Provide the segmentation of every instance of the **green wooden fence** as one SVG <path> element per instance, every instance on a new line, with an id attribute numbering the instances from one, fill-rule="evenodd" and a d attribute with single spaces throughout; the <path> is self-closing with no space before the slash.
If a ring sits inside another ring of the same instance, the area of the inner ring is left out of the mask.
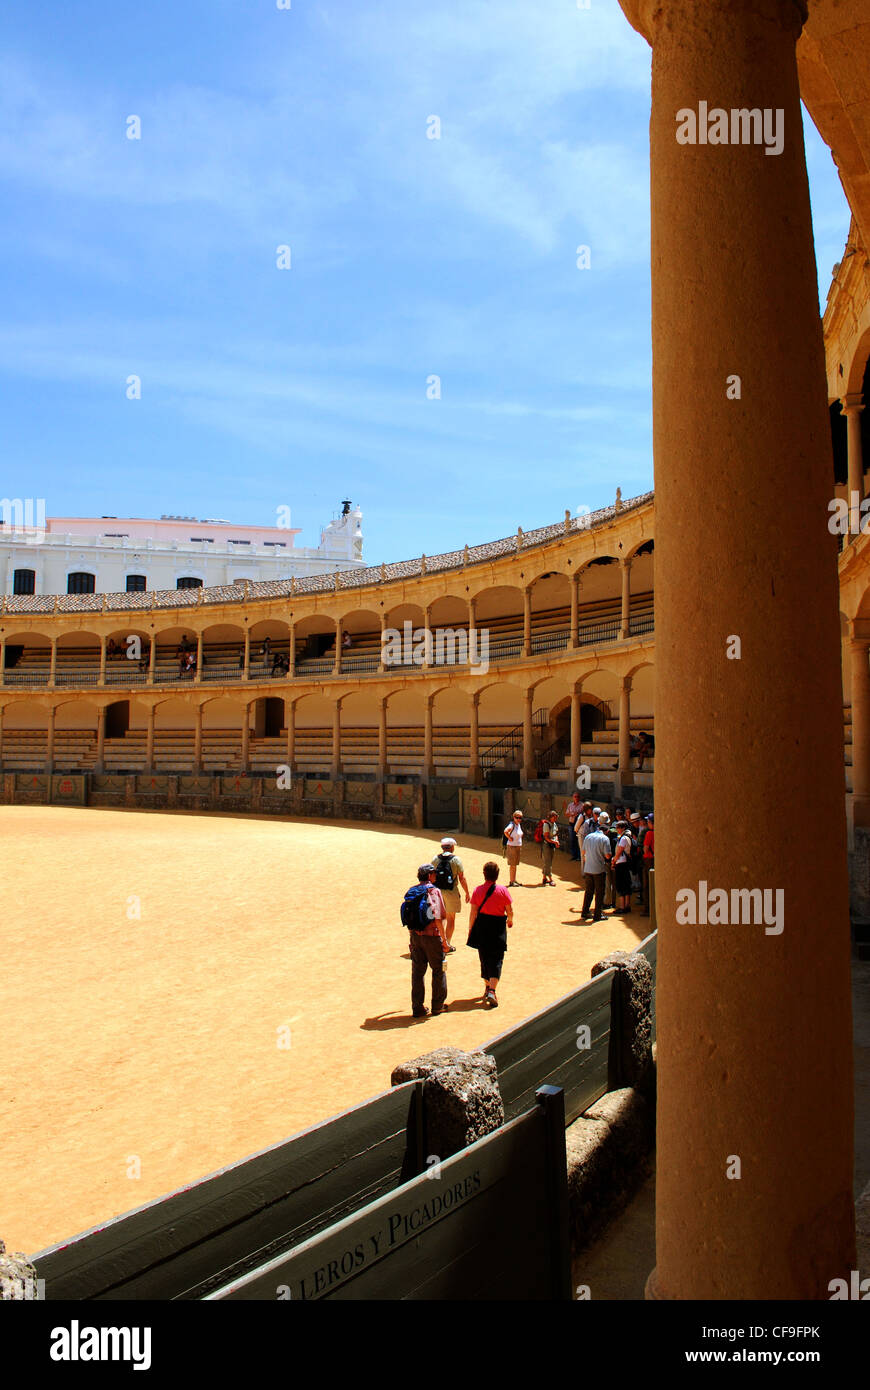
<path id="1" fill-rule="evenodd" d="M 261 1263 L 277 1250 L 294 1245 L 407 1180 L 426 1167 L 420 1081 L 411 1081 L 177 1192 L 32 1256 L 39 1277 L 45 1280 L 45 1299 L 200 1299 L 212 1288 Z"/>
<path id="2" fill-rule="evenodd" d="M 564 1098 L 558 1087 L 540 1087 L 532 1108 L 431 1170 L 316 1236 L 210 1295 L 212 1300 L 558 1300 L 571 1298 Z"/>

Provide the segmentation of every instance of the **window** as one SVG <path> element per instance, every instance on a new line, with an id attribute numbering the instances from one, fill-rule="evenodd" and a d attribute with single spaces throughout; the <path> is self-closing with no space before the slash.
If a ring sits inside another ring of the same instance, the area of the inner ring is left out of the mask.
<path id="1" fill-rule="evenodd" d="M 13 584 L 13 593 L 25 595 L 35 593 L 35 571 L 28 569 L 17 569 L 14 571 Z"/>
<path id="2" fill-rule="evenodd" d="M 251 545 L 251 540 L 236 539 L 230 538 L 228 541 L 229 544 L 236 545 Z"/>
<path id="3" fill-rule="evenodd" d="M 263 541 L 264 546 L 279 548 L 286 548 L 286 542 Z"/>
<path id="4" fill-rule="evenodd" d="M 214 543 L 213 538 L 205 537 L 190 537 L 190 542 L 203 543 Z"/>
<path id="5" fill-rule="evenodd" d="M 84 572 L 73 572 L 68 575 L 68 583 L 67 592 L 70 594 L 86 594 L 95 592 L 95 577 L 93 574 Z"/>
<path id="6" fill-rule="evenodd" d="M 177 589 L 193 589 L 202 587 L 203 580 L 193 577 L 180 577 L 177 581 Z"/>
<path id="7" fill-rule="evenodd" d="M 146 580 L 146 576 L 142 575 L 131 574 L 127 576 L 126 583 L 126 592 L 139 592 L 146 591 L 147 585 Z"/>

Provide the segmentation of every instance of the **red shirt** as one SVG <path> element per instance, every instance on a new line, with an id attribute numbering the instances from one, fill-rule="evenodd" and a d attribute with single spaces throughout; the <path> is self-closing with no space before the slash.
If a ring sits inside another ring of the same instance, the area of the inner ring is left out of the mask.
<path id="1" fill-rule="evenodd" d="M 643 852 L 644 859 L 650 859 L 654 858 L 654 830 L 649 828 L 644 839 Z"/>
<path id="2" fill-rule="evenodd" d="M 506 916 L 510 905 L 512 905 L 512 898 L 507 888 L 496 884 L 484 907 L 480 907 L 484 897 L 492 885 L 485 883 L 474 889 L 471 898 L 472 905 L 476 905 L 481 915 Z"/>

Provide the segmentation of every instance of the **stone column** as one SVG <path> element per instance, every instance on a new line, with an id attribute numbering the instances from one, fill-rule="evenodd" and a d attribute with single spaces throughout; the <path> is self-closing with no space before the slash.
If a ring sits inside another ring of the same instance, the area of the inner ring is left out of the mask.
<path id="1" fill-rule="evenodd" d="M 153 686 L 155 678 L 157 650 L 157 639 L 156 634 L 152 631 L 151 635 L 149 653 L 149 667 L 148 671 L 147 684 Z"/>
<path id="2" fill-rule="evenodd" d="M 387 698 L 382 697 L 379 704 L 378 743 L 378 763 L 377 774 L 380 781 L 386 780 L 387 772 Z"/>
<path id="3" fill-rule="evenodd" d="M 146 736 L 145 773 L 153 773 L 154 769 L 154 740 L 156 707 L 152 704 L 148 710 L 148 718 Z"/>
<path id="4" fill-rule="evenodd" d="M 434 699 L 433 695 L 426 695 L 425 707 L 424 746 L 422 776 L 427 779 L 433 775 L 433 707 Z"/>
<path id="5" fill-rule="evenodd" d="M 102 635 L 100 641 L 101 642 L 100 653 L 99 685 L 104 687 L 106 680 L 107 646 L 106 635 Z"/>
<path id="6" fill-rule="evenodd" d="M 423 660 L 421 664 L 421 670 L 427 670 L 431 667 L 432 663 L 429 659 L 429 655 L 431 650 L 434 657 L 434 641 L 430 636 L 430 604 L 423 607 L 423 625 L 425 637 L 425 643 Z"/>
<path id="7" fill-rule="evenodd" d="M 852 745 L 852 796 L 853 818 L 855 826 L 870 826 L 870 660 L 868 656 L 870 645 L 867 640 L 852 639 L 849 644 L 851 671 Z"/>
<path id="8" fill-rule="evenodd" d="M 0 705 L 0 772 L 2 772 L 3 766 L 3 744 L 5 717 L 5 705 Z"/>
<path id="9" fill-rule="evenodd" d="M 474 691 L 471 697 L 470 720 L 469 732 L 470 732 L 468 778 L 469 786 L 479 786 L 483 780 L 479 756 L 479 713 L 480 691 Z"/>
<path id="10" fill-rule="evenodd" d="M 296 641 L 295 624 L 291 624 L 289 638 L 289 677 L 295 677 L 296 647 Z"/>
<path id="11" fill-rule="evenodd" d="M 203 678 L 203 635 L 200 631 L 197 635 L 196 666 L 196 680 L 200 682 Z"/>
<path id="12" fill-rule="evenodd" d="M 343 629 L 342 620 L 339 618 L 336 622 L 335 649 L 335 653 L 333 673 L 336 676 L 340 675 L 341 669 L 342 647 L 342 637 Z"/>
<path id="13" fill-rule="evenodd" d="M 292 775 L 296 774 L 295 755 L 295 707 L 296 701 L 285 698 L 284 705 L 286 728 L 286 762 Z"/>
<path id="14" fill-rule="evenodd" d="M 0 687 L 5 686 L 5 664 L 6 636 L 0 637 Z"/>
<path id="15" fill-rule="evenodd" d="M 49 682 L 48 683 L 50 687 L 54 687 L 56 682 L 57 652 L 57 638 L 51 638 Z"/>
<path id="16" fill-rule="evenodd" d="M 630 576 L 632 563 L 630 559 L 625 559 L 620 562 L 622 587 L 621 594 L 621 610 L 620 639 L 625 640 L 630 636 Z"/>
<path id="17" fill-rule="evenodd" d="M 385 669 L 384 657 L 385 635 L 388 625 L 386 613 L 381 613 L 381 643 L 379 655 L 378 670 L 379 673 L 384 673 Z"/>
<path id="18" fill-rule="evenodd" d="M 523 595 L 523 655 L 528 658 L 531 654 L 531 587 L 525 587 Z"/>
<path id="19" fill-rule="evenodd" d="M 627 781 L 630 775 L 630 734 L 631 730 L 630 697 L 632 686 L 632 677 L 624 677 L 620 686 L 619 699 L 618 761 L 619 778 L 621 783 Z"/>
<path id="20" fill-rule="evenodd" d="M 194 775 L 199 775 L 202 770 L 202 744 L 203 722 L 203 706 L 199 702 L 195 707 L 195 718 L 193 771 Z"/>
<path id="21" fill-rule="evenodd" d="M 571 697 L 570 736 L 571 777 L 572 784 L 578 775 L 576 770 L 581 760 L 581 695 L 579 691 L 573 691 Z"/>
<path id="22" fill-rule="evenodd" d="M 243 716 L 241 732 L 242 736 L 241 743 L 241 764 L 240 771 L 242 776 L 247 776 L 249 771 L 249 758 L 250 736 L 249 716 L 250 710 L 248 702 L 243 705 Z"/>
<path id="23" fill-rule="evenodd" d="M 475 598 L 471 598 L 468 602 L 469 626 L 469 635 L 468 639 L 469 647 L 469 651 L 477 651 L 477 602 Z"/>
<path id="24" fill-rule="evenodd" d="M 335 700 L 333 720 L 331 773 L 333 777 L 337 777 L 341 770 L 341 698 Z"/>
<path id="25" fill-rule="evenodd" d="M 523 744 L 522 775 L 523 785 L 535 777 L 535 770 L 532 727 L 534 691 L 530 689 L 525 692 L 524 702 L 523 725 Z"/>
<path id="26" fill-rule="evenodd" d="M 572 649 L 578 647 L 579 643 L 579 593 L 581 581 L 579 572 L 572 575 L 570 585 L 570 631 L 569 644 Z"/>
<path id="27" fill-rule="evenodd" d="M 104 772 L 104 753 L 105 741 L 106 705 L 100 705 L 98 709 L 97 744 L 95 768 L 94 771 L 100 774 Z"/>
<path id="28" fill-rule="evenodd" d="M 47 733 L 46 756 L 45 770 L 49 775 L 53 773 L 54 769 L 54 755 L 55 733 L 56 717 L 57 709 L 53 705 L 48 712 Z"/>
<path id="29" fill-rule="evenodd" d="M 249 681 L 250 677 L 250 630 L 246 628 L 244 636 L 244 644 L 243 667 L 242 677 L 243 681 Z"/>
<path id="30" fill-rule="evenodd" d="M 653 1298 L 828 1300 L 828 1282 L 855 1267 L 852 1186 L 852 1061 L 837 554 L 824 529 L 832 466 L 825 369 L 795 53 L 805 7 L 792 0 L 621 0 L 623 9 L 653 44 L 651 140 L 654 463 L 656 498 L 656 888 L 660 940 L 657 999 L 658 1089 L 657 1268 L 647 1288 Z M 702 882 L 728 891 L 756 888 L 784 892 L 784 930 L 759 924 L 695 925 L 677 921 L 677 894 Z M 760 146 L 677 142 L 702 102 L 728 110 L 759 107 L 785 113 L 782 153 L 766 155 Z M 759 852 L 759 831 L 775 805 L 789 807 L 771 854 Z M 807 872 L 807 825 L 812 825 L 812 858 L 824 871 Z M 722 834 L 722 809 L 741 808 Z"/>
<path id="31" fill-rule="evenodd" d="M 850 511 L 850 540 L 854 543 L 859 533 L 851 529 L 851 510 L 854 503 L 859 509 L 864 496 L 864 469 L 862 451 L 861 424 L 861 414 L 864 408 L 863 399 L 860 393 L 845 395 L 841 400 L 842 412 L 847 421 L 848 473 L 848 500 Z M 855 518 L 855 525 L 860 528 L 862 520 L 859 512 Z M 857 504 L 854 496 L 857 492 Z"/>

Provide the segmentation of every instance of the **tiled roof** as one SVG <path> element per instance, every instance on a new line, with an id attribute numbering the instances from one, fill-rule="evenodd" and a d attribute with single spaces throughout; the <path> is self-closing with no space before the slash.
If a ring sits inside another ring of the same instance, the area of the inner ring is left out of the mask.
<path id="1" fill-rule="evenodd" d="M 216 586 L 206 588 L 110 594 L 72 595 L 18 595 L 5 597 L 3 607 L 5 613 L 32 613 L 148 610 L 218 604 L 330 592 L 420 576 L 424 574 L 442 573 L 516 554 L 519 547 L 524 551 L 580 531 L 592 530 L 652 501 L 653 492 L 622 502 L 619 512 L 614 504 L 590 514 L 501 539 L 437 555 L 339 572 L 337 587 L 335 574 L 314 575 L 305 578 Z"/>

